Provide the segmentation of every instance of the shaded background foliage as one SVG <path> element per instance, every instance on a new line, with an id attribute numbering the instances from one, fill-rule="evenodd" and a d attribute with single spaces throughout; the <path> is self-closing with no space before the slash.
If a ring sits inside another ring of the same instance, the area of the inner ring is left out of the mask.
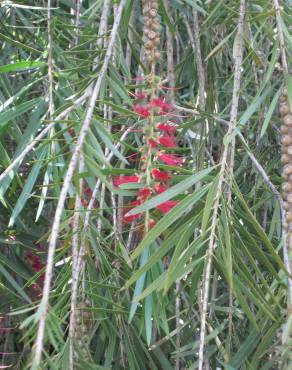
<path id="1" fill-rule="evenodd" d="M 212 369 L 264 369 L 287 368 L 291 357 L 289 346 L 290 319 L 287 315 L 287 275 L 282 256 L 280 208 L 277 198 L 251 159 L 251 152 L 276 187 L 280 188 L 280 117 L 277 106 L 281 88 L 284 82 L 273 3 L 268 1 L 247 1 L 244 24 L 242 70 L 236 130 L 230 136 L 226 135 L 230 117 L 234 79 L 234 58 L 239 44 L 237 31 L 240 2 L 175 0 L 159 2 L 162 56 L 155 73 L 166 87 L 169 82 L 167 36 L 173 44 L 175 89 L 159 91 L 169 99 L 174 90 L 176 113 L 180 118 L 178 151 L 188 159 L 182 168 L 173 168 L 176 174 L 172 182 L 182 205 L 161 218 L 155 210 L 151 211 L 158 223 L 143 240 L 135 222 L 132 226 L 121 224 L 121 210 L 125 199 L 133 199 L 135 191 L 115 188 L 110 184 L 113 175 L 136 173 L 139 164 L 129 160 L 141 145 L 141 133 L 133 131 L 122 137 L 127 129 L 135 127 L 138 119 L 132 110 L 134 89 L 147 89 L 145 80 L 136 77 L 150 72 L 143 58 L 143 20 L 140 1 L 126 1 L 113 54 L 96 102 L 91 127 L 83 146 L 84 168 L 75 171 L 65 203 L 54 262 L 54 274 L 46 323 L 45 343 L 41 368 L 68 369 L 70 308 L 72 276 L 72 237 L 77 234 L 85 243 L 84 268 L 79 278 L 74 348 L 75 368 L 104 369 L 197 369 L 204 279 L 213 213 L 221 165 L 220 158 L 225 146 L 236 138 L 234 174 L 231 179 L 232 198 L 230 203 L 224 191 L 220 195 L 220 211 L 216 217 L 216 238 L 206 328 L 204 367 Z M 114 0 L 106 17 L 108 28 L 98 31 L 105 2 L 91 0 L 79 2 L 60 0 L 51 3 L 51 23 L 52 45 L 48 44 L 47 3 L 42 1 L 1 2 L 0 130 L 1 172 L 26 148 L 33 138 L 68 107 L 74 108 L 60 120 L 56 120 L 53 127 L 0 183 L 1 266 L 1 365 L 16 368 L 30 368 L 39 319 L 39 307 L 52 222 L 65 175 L 86 113 L 88 98 L 74 107 L 74 101 L 85 93 L 100 73 L 118 4 Z M 291 36 L 288 31 L 291 12 L 289 1 L 282 1 L 281 24 L 284 33 L 287 58 L 291 57 Z M 199 100 L 200 78 L 194 41 L 196 21 L 199 28 L 200 49 L 205 81 L 204 108 Z M 100 184 L 88 228 L 84 228 L 85 211 L 97 180 Z M 52 51 L 53 111 L 51 105 L 48 60 L 50 46 Z M 81 215 L 78 229 L 72 229 L 74 209 Z M 291 81 L 286 75 L 287 93 L 292 94 Z M 76 208 L 75 199 L 79 195 L 82 205 Z M 185 194 L 185 181 L 191 181 Z M 80 193 L 80 178 L 85 182 Z M 112 152 L 111 161 L 106 158 Z"/>

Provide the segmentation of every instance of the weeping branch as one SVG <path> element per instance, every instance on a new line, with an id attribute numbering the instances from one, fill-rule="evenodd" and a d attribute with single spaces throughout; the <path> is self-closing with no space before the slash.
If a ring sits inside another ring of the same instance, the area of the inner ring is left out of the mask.
<path id="1" fill-rule="evenodd" d="M 87 133 L 89 129 L 96 102 L 100 91 L 101 84 L 107 72 L 108 65 L 112 55 L 115 43 L 123 9 L 127 0 L 121 0 L 111 33 L 107 51 L 105 56 L 104 61 L 97 80 L 92 92 L 84 120 L 79 135 L 78 140 L 70 161 L 64 180 L 57 205 L 49 244 L 45 278 L 42 298 L 39 309 L 39 319 L 38 330 L 35 344 L 34 359 L 33 364 L 34 368 L 38 368 L 40 366 L 44 342 L 44 337 L 46 321 L 48 310 L 51 283 L 53 274 L 53 270 L 54 258 L 59 231 L 60 224 L 69 187 L 77 164 L 79 159 L 81 150 Z"/>
<path id="2" fill-rule="evenodd" d="M 225 177 L 225 173 L 228 169 L 228 161 L 229 145 L 227 144 L 224 149 L 221 161 L 221 166 L 219 174 L 218 186 L 215 198 L 212 220 L 210 232 L 209 245 L 207 255 L 207 262 L 205 271 L 203 291 L 200 336 L 199 357 L 199 364 L 198 369 L 203 370 L 204 360 L 204 351 L 206 331 L 206 321 L 208 309 L 209 286 L 210 286 L 212 263 L 213 255 L 216 244 L 216 228 L 220 205 L 220 201 Z M 240 5 L 238 27 L 237 36 L 238 34 L 238 44 L 235 57 L 234 80 L 231 110 L 229 127 L 227 133 L 227 138 L 231 135 L 236 127 L 238 105 L 241 73 L 241 67 L 243 52 L 243 29 L 245 13 L 245 0 L 241 0 Z"/>

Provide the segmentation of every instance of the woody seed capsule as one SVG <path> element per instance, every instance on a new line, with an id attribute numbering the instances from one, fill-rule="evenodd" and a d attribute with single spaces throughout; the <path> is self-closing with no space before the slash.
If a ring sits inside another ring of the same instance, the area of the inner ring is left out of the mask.
<path id="1" fill-rule="evenodd" d="M 147 36 L 150 38 L 148 39 L 152 39 L 151 40 L 156 38 L 156 33 L 154 31 L 150 30 L 149 32 L 148 30 Z"/>
<path id="2" fill-rule="evenodd" d="M 285 134 L 282 138 L 282 142 L 284 146 L 290 146 L 288 145 L 292 144 L 292 138 L 290 136 L 286 135 Z"/>
<path id="3" fill-rule="evenodd" d="M 286 211 L 287 211 L 291 208 L 290 207 L 289 203 L 285 201 L 283 206 Z"/>
<path id="4" fill-rule="evenodd" d="M 282 191 L 288 193 L 286 192 L 290 192 L 292 188 L 292 185 L 290 183 L 286 182 L 282 184 Z"/>
<path id="5" fill-rule="evenodd" d="M 148 49 L 152 49 L 154 46 L 152 41 L 147 41 L 145 44 L 145 48 Z"/>
<path id="6" fill-rule="evenodd" d="M 283 154 L 281 157 L 281 162 L 284 164 L 288 164 L 290 161 L 290 159 L 288 155 L 287 154 Z M 289 146 L 288 150 L 290 148 Z"/>
<path id="7" fill-rule="evenodd" d="M 281 133 L 283 134 L 287 134 L 289 131 L 289 127 L 285 126 L 286 125 L 281 125 L 280 128 Z"/>
<path id="8" fill-rule="evenodd" d="M 153 18 L 155 18 L 157 15 L 157 10 L 152 8 L 152 9 L 149 10 L 149 15 Z"/>
<path id="9" fill-rule="evenodd" d="M 283 123 L 288 126 L 292 126 L 292 116 L 291 114 L 287 114 L 283 119 Z"/>
<path id="10" fill-rule="evenodd" d="M 279 110 L 282 115 L 285 115 L 290 113 L 290 108 L 288 104 L 287 103 L 283 103 L 282 105 L 281 103 Z"/>
<path id="11" fill-rule="evenodd" d="M 155 51 L 154 57 L 155 55 L 155 59 L 159 60 L 161 57 L 161 53 L 157 51 L 156 53 Z"/>
<path id="12" fill-rule="evenodd" d="M 291 175 L 292 173 L 292 165 L 288 165 L 288 164 L 284 166 L 283 171 L 284 174 Z"/>

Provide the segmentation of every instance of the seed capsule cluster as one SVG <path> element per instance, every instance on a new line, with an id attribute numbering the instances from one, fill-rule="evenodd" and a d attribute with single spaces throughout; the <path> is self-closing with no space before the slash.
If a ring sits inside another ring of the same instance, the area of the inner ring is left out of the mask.
<path id="1" fill-rule="evenodd" d="M 161 55 L 157 48 L 160 42 L 160 23 L 158 15 L 158 0 L 142 0 L 144 20 L 144 37 L 143 37 L 145 44 L 145 57 L 148 62 L 152 63 L 160 59 Z"/>
<path id="2" fill-rule="evenodd" d="M 282 124 L 280 129 L 282 136 L 282 150 L 281 161 L 283 166 L 282 171 L 282 176 L 285 181 L 282 186 L 282 193 L 284 201 L 284 205 L 286 217 L 286 221 L 283 226 L 287 232 L 292 233 L 292 116 L 287 94 L 287 90 L 283 88 L 282 94 L 280 98 L 280 108 L 279 108 L 282 118 Z"/>
<path id="3" fill-rule="evenodd" d="M 91 316 L 91 314 L 87 309 L 91 307 L 91 303 L 88 299 L 78 305 L 78 309 L 76 314 L 75 339 L 78 350 L 84 359 L 88 356 L 88 344 L 89 346 L 88 340 L 89 336 L 88 335 L 89 329 L 89 323 Z"/>

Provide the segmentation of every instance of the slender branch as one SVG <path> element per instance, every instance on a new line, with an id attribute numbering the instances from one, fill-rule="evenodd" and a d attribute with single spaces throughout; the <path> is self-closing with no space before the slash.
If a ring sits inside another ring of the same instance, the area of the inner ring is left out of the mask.
<path id="1" fill-rule="evenodd" d="M 76 312 L 79 274 L 77 269 L 78 257 L 79 233 L 80 214 L 81 204 L 81 196 L 83 188 L 83 178 L 81 178 L 79 182 L 79 189 L 76 195 L 73 220 L 72 255 L 72 282 L 71 291 L 72 289 L 71 298 L 71 308 L 69 326 L 69 363 L 68 361 L 69 370 L 74 370 L 74 338 L 76 327 Z M 79 172 L 80 170 L 81 174 L 84 170 L 84 160 L 83 156 L 80 156 Z"/>
<path id="2" fill-rule="evenodd" d="M 79 35 L 80 17 L 81 3 L 82 0 L 76 0 L 76 8 L 75 23 L 76 31 L 75 42 L 75 46 L 77 46 L 78 45 Z"/>
<path id="3" fill-rule="evenodd" d="M 31 141 L 23 150 L 19 156 L 13 160 L 9 166 L 4 170 L 0 176 L 0 184 L 7 175 L 13 176 L 14 175 L 9 173 L 25 158 L 25 157 L 39 142 L 41 140 L 49 133 L 51 129 L 55 126 L 56 122 L 61 120 L 63 119 L 78 106 L 83 103 L 90 94 L 91 89 L 90 88 L 85 91 L 83 95 L 76 99 L 71 106 L 66 109 L 56 117 L 54 121 L 56 121 L 51 123 L 32 140 Z"/>
<path id="4" fill-rule="evenodd" d="M 168 26 L 166 28 L 167 54 L 167 77 L 170 89 L 169 91 L 169 95 L 171 103 L 173 104 L 175 95 L 174 89 L 175 85 L 174 72 L 174 60 L 173 45 L 174 39 L 173 41 L 173 36 Z M 166 10 L 168 11 L 169 7 L 169 0 L 165 1 Z"/>
<path id="5" fill-rule="evenodd" d="M 285 48 L 285 42 L 283 30 L 281 24 L 281 11 L 278 0 L 273 0 L 273 4 L 275 9 L 276 14 L 276 18 L 277 30 L 278 31 L 280 48 L 282 65 L 283 71 L 287 75 L 289 72 L 287 58 Z M 291 265 L 289 259 L 289 253 L 288 248 L 289 250 L 288 244 L 290 245 L 291 241 L 287 236 L 285 231 L 282 226 L 283 252 L 283 257 L 285 266 L 290 276 L 288 276 L 288 283 L 289 299 L 290 303 L 289 304 L 291 310 L 292 298 L 292 292 Z M 285 216 L 284 203 L 282 198 L 279 192 L 277 197 L 279 201 L 281 210 L 281 223 L 283 227 L 285 220 Z"/>
<path id="6" fill-rule="evenodd" d="M 48 0 L 47 18 L 48 26 L 48 73 L 49 87 L 48 91 L 49 99 L 49 118 L 51 119 L 54 113 L 53 89 L 53 63 L 52 54 L 53 46 L 52 25 L 52 21 L 51 4 L 51 0 Z"/>
<path id="7" fill-rule="evenodd" d="M 227 164 L 227 160 L 229 149 L 229 145 L 227 144 L 224 149 L 222 156 L 217 191 L 215 198 L 213 213 L 207 257 L 207 263 L 205 272 L 203 296 L 201 320 L 199 356 L 199 364 L 198 369 L 203 370 L 204 358 L 204 350 L 206 331 L 206 321 L 208 306 L 209 289 L 211 276 L 212 262 L 216 239 L 216 230 L 218 213 L 219 213 L 221 193 L 224 180 L 225 172 L 228 169 Z M 243 31 L 243 25 L 245 13 L 245 0 L 241 0 L 240 5 L 238 27 L 238 31 L 239 44 L 236 52 L 234 76 L 233 94 L 232 101 L 231 114 L 229 127 L 227 133 L 228 137 L 233 132 L 236 126 L 239 93 L 240 85 L 241 67 L 243 51 L 243 41 L 242 37 Z"/>
<path id="8" fill-rule="evenodd" d="M 108 65 L 112 55 L 119 25 L 120 23 L 122 12 L 126 2 L 126 0 L 121 0 L 111 33 L 108 47 L 101 70 L 91 95 L 84 121 L 79 134 L 78 140 L 69 164 L 59 198 L 55 214 L 48 251 L 47 263 L 44 284 L 42 299 L 40 305 L 39 312 L 40 316 L 37 336 L 35 342 L 34 365 L 37 369 L 40 365 L 43 348 L 44 334 L 47 315 L 51 283 L 53 272 L 54 257 L 55 253 L 61 219 L 68 191 L 80 154 L 86 135 L 89 129 L 97 98 L 99 94 L 102 81 L 107 71 Z"/>
<path id="9" fill-rule="evenodd" d="M 205 75 L 201 54 L 200 33 L 198 14 L 197 10 L 193 9 L 194 27 L 194 36 L 192 44 L 195 46 L 194 52 L 196 61 L 197 69 L 199 84 L 199 103 L 200 109 L 204 111 L 205 109 L 206 100 L 205 95 Z"/>
<path id="10" fill-rule="evenodd" d="M 76 268 L 78 276 L 80 276 L 80 272 L 82 271 L 83 267 L 82 263 L 84 254 L 85 253 L 86 243 L 87 238 L 86 237 L 89 226 L 90 220 L 91 212 L 94 207 L 95 200 L 100 187 L 101 182 L 99 178 L 93 190 L 90 201 L 89 202 L 87 207 L 83 225 L 83 238 L 81 238 L 81 243 L 78 256 L 77 266 Z M 121 137 L 120 142 L 114 147 L 118 150 L 121 144 L 121 143 L 127 136 L 132 129 L 132 126 L 125 131 Z M 108 156 L 106 158 L 109 163 L 114 156 L 114 152 L 110 152 Z"/>
<path id="11" fill-rule="evenodd" d="M 288 74 L 289 70 L 288 69 L 288 65 L 285 48 L 285 42 L 284 35 L 281 24 L 281 11 L 278 0 L 273 0 L 273 4 L 275 9 L 276 17 L 276 21 L 277 29 L 279 37 L 280 50 L 281 54 L 282 65 L 284 73 Z"/>

